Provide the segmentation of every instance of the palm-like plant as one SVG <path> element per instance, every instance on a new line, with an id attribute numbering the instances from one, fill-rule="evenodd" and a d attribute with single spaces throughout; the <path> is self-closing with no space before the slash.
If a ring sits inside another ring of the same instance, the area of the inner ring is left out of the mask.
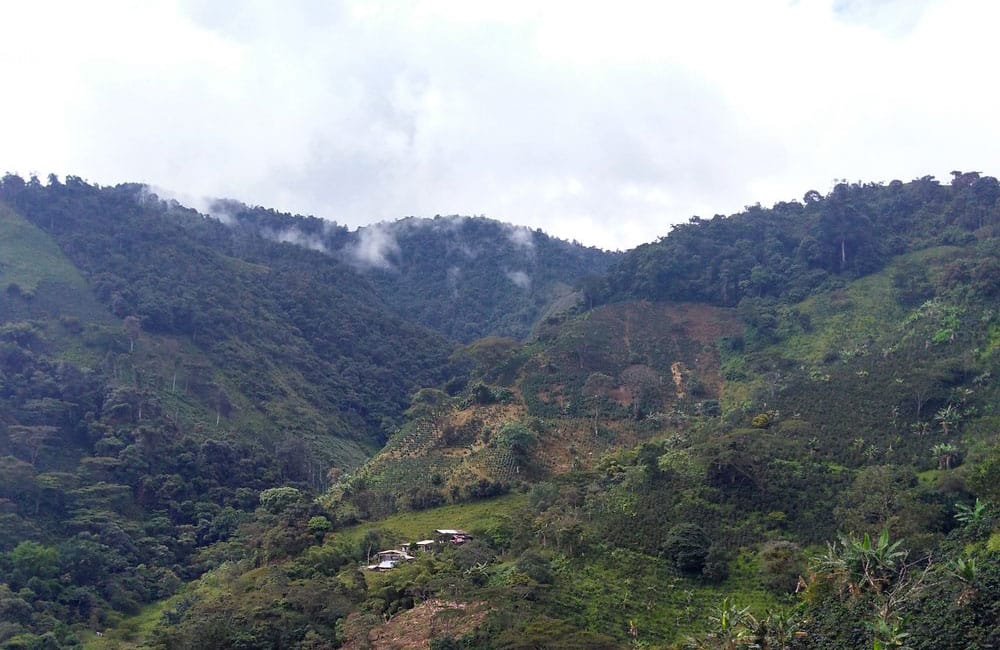
<path id="1" fill-rule="evenodd" d="M 840 584 L 853 597 L 861 597 L 870 602 L 873 610 L 866 624 L 872 632 L 874 649 L 904 648 L 907 633 L 903 631 L 901 613 L 906 603 L 920 593 L 931 567 L 928 561 L 907 562 L 908 552 L 901 548 L 902 540 L 892 542 L 884 529 L 876 539 L 866 533 L 862 536 L 841 536 L 839 543 L 830 544 L 826 553 L 814 560 L 813 569 L 818 575 L 824 575 Z M 915 570 L 920 565 L 924 565 L 922 570 Z"/>
<path id="2" fill-rule="evenodd" d="M 959 448 L 951 443 L 940 443 L 933 446 L 931 450 L 932 455 L 937 461 L 938 465 L 938 469 L 945 470 L 951 469 L 953 465 L 957 463 L 961 456 Z"/>
<path id="3" fill-rule="evenodd" d="M 957 604 L 964 605 L 977 594 L 976 582 L 979 575 L 979 568 L 975 558 L 969 558 L 959 557 L 950 563 L 951 574 L 964 586 L 957 598 Z"/>
<path id="4" fill-rule="evenodd" d="M 960 411 L 950 404 L 937 411 L 934 418 L 940 425 L 945 436 L 948 436 L 951 428 L 958 425 L 961 420 L 962 415 Z"/>
<path id="5" fill-rule="evenodd" d="M 899 621 L 888 621 L 880 620 L 869 626 L 874 634 L 873 645 L 873 650 L 888 650 L 891 648 L 897 648 L 901 650 L 905 650 L 906 646 L 906 639 L 910 634 L 904 631 Z"/>
<path id="6" fill-rule="evenodd" d="M 762 650 L 788 650 L 795 639 L 807 636 L 806 632 L 802 630 L 802 620 L 795 610 L 789 609 L 769 610 L 764 618 L 755 620 L 756 624 L 752 630 L 753 642 L 752 647 Z"/>
<path id="7" fill-rule="evenodd" d="M 753 647 L 754 639 L 753 629 L 758 626 L 758 622 L 753 616 L 749 607 L 738 607 L 727 596 L 708 618 L 713 628 L 701 638 L 689 638 L 687 645 L 694 650 L 736 650 L 740 648 Z"/>
<path id="8" fill-rule="evenodd" d="M 975 504 L 971 507 L 965 504 L 957 503 L 955 505 L 956 510 L 955 519 L 960 522 L 966 525 L 979 522 L 985 517 L 986 511 L 986 504 L 981 499 L 977 497 Z"/>
<path id="9" fill-rule="evenodd" d="M 907 552 L 901 549 L 902 540 L 890 542 L 888 531 L 884 529 L 877 538 L 873 538 L 866 532 L 860 538 L 852 534 L 848 536 L 841 536 L 839 541 L 828 545 L 827 552 L 814 560 L 814 568 L 842 582 L 844 587 L 853 595 L 858 595 L 864 591 L 871 590 L 878 595 L 892 579 L 898 567 L 906 558 Z"/>
<path id="10" fill-rule="evenodd" d="M 954 576 L 962 582 L 969 584 L 975 581 L 978 574 L 978 568 L 975 558 L 968 558 L 960 557 L 951 562 L 951 571 Z"/>

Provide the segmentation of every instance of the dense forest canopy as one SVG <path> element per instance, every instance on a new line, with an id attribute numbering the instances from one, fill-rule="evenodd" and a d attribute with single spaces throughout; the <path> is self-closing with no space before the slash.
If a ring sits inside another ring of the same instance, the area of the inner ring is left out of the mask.
<path id="1" fill-rule="evenodd" d="M 856 278 L 880 269 L 897 254 L 937 245 L 963 245 L 975 241 L 976 233 L 992 235 L 1000 222 L 1000 184 L 995 178 L 974 173 L 953 172 L 953 181 L 946 186 L 929 176 L 907 183 L 895 180 L 887 185 L 838 183 L 826 197 L 814 191 L 807 192 L 802 202 L 782 202 L 769 209 L 751 205 L 745 212 L 727 218 L 719 215 L 707 220 L 696 217 L 673 228 L 669 235 L 633 250 L 609 274 L 605 281 L 589 287 L 602 300 L 631 298 L 698 302 L 735 307 L 743 297 L 775 297 L 795 303 L 817 288 L 832 287 L 845 278 Z"/>
<path id="2" fill-rule="evenodd" d="M 490 334 L 525 339 L 535 323 L 545 313 L 574 306 L 579 299 L 576 288 L 585 277 L 602 273 L 621 255 L 555 239 L 543 233 L 481 217 L 448 216 L 429 219 L 408 218 L 364 227 L 351 231 L 330 221 L 282 214 L 262 208 L 251 208 L 234 201 L 218 201 L 212 205 L 212 214 L 234 228 L 275 241 L 290 243 L 336 257 L 369 281 L 383 301 L 397 313 L 457 341 L 468 342 Z"/>
<path id="3" fill-rule="evenodd" d="M 406 219 L 352 231 L 323 220 L 225 201 L 212 205 L 212 219 L 132 184 L 101 188 L 74 177 L 0 180 L 0 648 L 376 647 L 387 637 L 430 648 L 760 647 L 765 648 L 996 648 L 1000 597 L 1000 310 L 1000 185 L 993 177 L 955 171 L 951 180 L 836 185 L 829 194 L 679 225 L 661 239 L 620 255 L 590 249 L 483 218 Z M 363 570 L 374 552 L 425 538 L 438 528 L 466 528 L 472 539 L 427 553 L 386 573 Z"/>

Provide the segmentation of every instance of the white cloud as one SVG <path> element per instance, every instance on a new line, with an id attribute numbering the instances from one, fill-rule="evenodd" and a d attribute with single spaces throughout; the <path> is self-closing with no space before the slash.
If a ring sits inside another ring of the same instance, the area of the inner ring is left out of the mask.
<path id="1" fill-rule="evenodd" d="M 462 274 L 461 269 L 457 266 L 450 266 L 446 273 L 446 278 L 452 297 L 453 298 L 457 298 L 459 294 L 459 286 Z"/>
<path id="2" fill-rule="evenodd" d="M 681 3 L 626 0 L 615 3 L 513 0 L 509 2 L 346 0 L 338 3 L 214 2 L 104 0 L 97 3 L 13 3 L 0 26 L 0 60 L 9 94 L 0 105 L 0 171 L 73 173 L 98 182 L 145 181 L 193 196 L 224 196 L 288 211 L 310 213 L 355 226 L 408 215 L 484 214 L 591 244 L 618 249 L 656 238 L 690 216 L 734 212 L 751 203 L 794 199 L 809 189 L 828 190 L 834 179 L 889 181 L 964 169 L 999 174 L 1000 90 L 988 81 L 1000 5 L 986 0 L 782 0 Z"/>
<path id="3" fill-rule="evenodd" d="M 526 272 L 518 270 L 506 272 L 506 276 L 513 284 L 522 289 L 526 290 L 530 289 L 531 283 L 531 278 Z"/>
<path id="4" fill-rule="evenodd" d="M 399 253 L 400 249 L 395 237 L 392 224 L 386 223 L 378 223 L 371 226 L 357 229 L 357 242 L 344 250 L 347 255 L 348 259 L 363 267 L 372 267 L 384 269 L 393 269 L 392 256 Z"/>
<path id="5" fill-rule="evenodd" d="M 511 226 L 507 228 L 507 237 L 515 246 L 530 250 L 534 250 L 534 234 L 532 230 L 523 226 Z"/>
<path id="6" fill-rule="evenodd" d="M 281 243 L 289 243 L 312 250 L 320 252 L 327 253 L 328 249 L 319 237 L 307 234 L 295 227 L 291 227 L 286 229 L 278 231 L 265 228 L 261 233 L 264 238 Z"/>

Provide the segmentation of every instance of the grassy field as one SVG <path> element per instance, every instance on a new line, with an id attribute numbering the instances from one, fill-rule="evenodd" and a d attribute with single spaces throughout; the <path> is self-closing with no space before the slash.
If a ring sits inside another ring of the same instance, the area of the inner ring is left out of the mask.
<path id="1" fill-rule="evenodd" d="M 93 632 L 88 632 L 80 635 L 85 650 L 127 650 L 141 647 L 148 638 L 155 627 L 160 621 L 163 613 L 175 605 L 182 596 L 178 594 L 169 598 L 149 604 L 135 615 L 124 619 L 113 628 L 106 631 L 99 637 Z"/>
<path id="2" fill-rule="evenodd" d="M 854 281 L 842 290 L 815 295 L 798 304 L 796 309 L 810 319 L 811 331 L 795 334 L 782 341 L 780 345 L 788 358 L 809 361 L 819 366 L 827 354 L 849 352 L 862 341 L 879 339 L 885 332 L 886 324 L 901 322 L 909 310 L 898 302 L 899 293 L 894 284 L 894 275 L 907 265 L 936 268 L 945 259 L 954 255 L 955 247 L 937 247 L 916 252 L 900 257 L 882 271 Z"/>
<path id="3" fill-rule="evenodd" d="M 366 523 L 344 529 L 336 533 L 337 537 L 354 543 L 362 539 L 367 531 L 377 529 L 399 538 L 400 542 L 423 539 L 432 534 L 435 529 L 450 528 L 464 529 L 469 531 L 489 529 L 501 523 L 516 511 L 527 503 L 527 494 L 509 494 L 502 496 L 472 503 L 454 504 L 428 510 L 398 513 L 380 521 Z"/>
<path id="4" fill-rule="evenodd" d="M 0 289 L 5 289 L 12 283 L 17 284 L 24 293 L 33 292 L 42 281 L 49 281 L 63 283 L 82 289 L 86 287 L 86 283 L 69 260 L 67 260 L 53 240 L 44 232 L 4 206 L 0 206 Z"/>

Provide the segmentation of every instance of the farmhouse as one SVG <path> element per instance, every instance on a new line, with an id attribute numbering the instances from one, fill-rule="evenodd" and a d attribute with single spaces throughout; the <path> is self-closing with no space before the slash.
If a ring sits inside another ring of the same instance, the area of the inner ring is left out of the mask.
<path id="1" fill-rule="evenodd" d="M 400 548 L 404 551 L 408 553 L 412 551 L 419 552 L 426 552 L 432 550 L 437 543 L 437 541 L 432 539 L 427 539 L 425 540 L 421 540 L 414 543 L 405 543 L 400 545 Z"/>
<path id="2" fill-rule="evenodd" d="M 379 571 L 387 571 L 395 568 L 399 563 L 413 560 L 417 558 L 410 552 L 427 552 L 442 544 L 460 545 L 472 539 L 472 535 L 462 529 L 436 529 L 436 539 L 426 539 L 411 543 L 402 543 L 398 549 L 392 549 L 381 551 L 375 555 L 376 563 L 366 565 L 366 570 Z"/>
<path id="3" fill-rule="evenodd" d="M 395 568 L 398 563 L 415 559 L 414 556 L 410 555 L 404 550 L 399 550 L 391 549 L 378 552 L 376 556 L 377 562 L 366 567 L 368 570 L 385 571 Z"/>

